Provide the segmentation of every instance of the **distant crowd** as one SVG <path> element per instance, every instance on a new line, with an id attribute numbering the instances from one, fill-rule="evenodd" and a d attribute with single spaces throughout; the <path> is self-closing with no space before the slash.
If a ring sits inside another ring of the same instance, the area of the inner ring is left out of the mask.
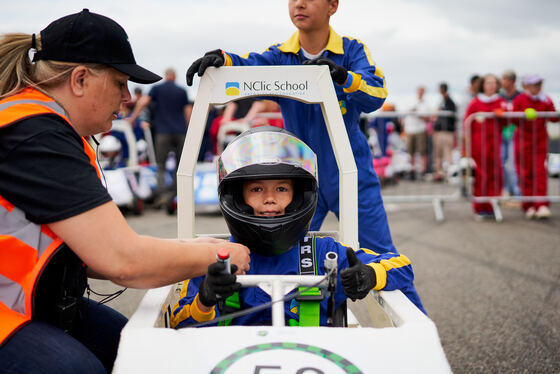
<path id="1" fill-rule="evenodd" d="M 441 100 L 438 108 L 431 108 L 424 96 L 426 88 L 422 86 L 417 87 L 416 101 L 412 107 L 397 109 L 390 101 L 384 104 L 380 113 L 363 123 L 362 128 L 369 138 L 375 158 L 391 157 L 397 147 L 391 137 L 396 132 L 409 156 L 410 167 L 405 176 L 411 180 L 421 179 L 442 182 L 448 178 L 450 166 L 468 156 L 475 171 L 473 186 L 473 197 L 513 197 L 514 204 L 519 202 L 527 218 L 548 218 L 551 214 L 547 200 L 534 198 L 547 196 L 547 180 L 546 161 L 548 140 L 546 121 L 557 122 L 558 116 L 552 100 L 542 92 L 543 78 L 537 74 L 528 74 L 521 78 L 521 91 L 516 87 L 517 77 L 513 70 L 505 70 L 500 77 L 493 74 L 471 76 L 467 93 L 459 105 L 450 97 L 448 84 L 443 82 L 438 85 Z M 494 213 L 490 202 L 479 200 L 472 204 L 476 219 L 494 219 Z M 507 112 L 523 112 L 523 115 L 508 115 Z M 545 112 L 553 112 L 552 116 L 542 118 Z M 491 113 L 483 117 L 474 113 Z M 394 116 L 382 112 L 395 112 Z"/>

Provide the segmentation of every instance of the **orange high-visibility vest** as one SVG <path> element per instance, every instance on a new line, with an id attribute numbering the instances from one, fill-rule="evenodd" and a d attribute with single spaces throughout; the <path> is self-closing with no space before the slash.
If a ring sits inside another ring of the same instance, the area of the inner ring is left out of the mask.
<path id="1" fill-rule="evenodd" d="M 46 225 L 38 225 L 27 220 L 24 211 L 16 207 L 0 195 L 0 346 L 9 337 L 33 318 L 34 298 L 39 278 L 48 263 L 63 243 Z M 15 95 L 0 100 L 0 128 L 8 126 L 27 118 L 48 114 L 54 114 L 59 116 L 72 126 L 63 108 L 51 98 L 37 90 L 28 88 Z M 100 173 L 95 160 L 95 152 L 88 142 L 82 137 L 85 152 L 88 156 L 91 164 L 95 167 L 99 177 Z"/>

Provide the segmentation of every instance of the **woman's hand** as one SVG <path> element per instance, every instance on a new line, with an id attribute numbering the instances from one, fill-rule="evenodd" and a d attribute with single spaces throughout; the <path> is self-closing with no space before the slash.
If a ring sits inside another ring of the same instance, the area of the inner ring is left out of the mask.
<path id="1" fill-rule="evenodd" d="M 236 243 L 228 242 L 218 244 L 220 249 L 224 248 L 229 251 L 230 255 L 230 263 L 237 265 L 238 270 L 234 274 L 245 274 L 250 268 L 250 251 L 246 246 Z"/>

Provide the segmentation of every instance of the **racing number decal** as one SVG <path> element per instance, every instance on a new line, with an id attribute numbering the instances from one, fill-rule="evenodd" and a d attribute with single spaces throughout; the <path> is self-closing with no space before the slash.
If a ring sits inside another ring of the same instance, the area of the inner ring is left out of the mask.
<path id="1" fill-rule="evenodd" d="M 353 374 L 364 374 L 359 368 L 346 359 L 339 355 L 330 351 L 318 347 L 305 344 L 281 342 L 276 343 L 268 343 L 255 345 L 243 348 L 235 352 L 218 363 L 211 372 L 211 374 L 226 374 L 227 369 L 240 359 L 254 353 L 272 350 L 287 350 L 298 351 L 315 355 L 323 358 L 340 368 L 343 372 Z M 281 373 L 282 366 L 277 366 L 255 365 L 253 374 L 275 373 L 273 372 Z M 302 367 L 293 374 L 327 374 L 319 369 L 311 367 L 307 367 L 304 363 Z"/>

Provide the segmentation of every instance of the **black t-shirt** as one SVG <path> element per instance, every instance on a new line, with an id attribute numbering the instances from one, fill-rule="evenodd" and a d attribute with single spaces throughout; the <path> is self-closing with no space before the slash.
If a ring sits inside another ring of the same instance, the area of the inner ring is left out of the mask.
<path id="1" fill-rule="evenodd" d="M 456 116 L 449 117 L 439 116 L 436 121 L 434 125 L 434 131 L 441 131 L 454 132 L 455 130 Z M 448 95 L 441 104 L 439 109 L 445 111 L 449 111 L 456 112 L 457 108 L 455 103 Z"/>
<path id="2" fill-rule="evenodd" d="M 236 119 L 240 119 L 246 116 L 249 111 L 252 105 L 255 101 L 259 101 L 255 98 L 249 97 L 250 98 L 246 98 L 235 101 L 237 105 L 236 110 L 234 114 L 234 118 Z"/>
<path id="3" fill-rule="evenodd" d="M 37 224 L 46 224 L 66 219 L 87 211 L 111 200 L 110 196 L 102 184 L 84 149 L 82 139 L 69 124 L 56 115 L 43 115 L 29 118 L 0 129 L 0 195 L 26 213 L 26 218 Z"/>

